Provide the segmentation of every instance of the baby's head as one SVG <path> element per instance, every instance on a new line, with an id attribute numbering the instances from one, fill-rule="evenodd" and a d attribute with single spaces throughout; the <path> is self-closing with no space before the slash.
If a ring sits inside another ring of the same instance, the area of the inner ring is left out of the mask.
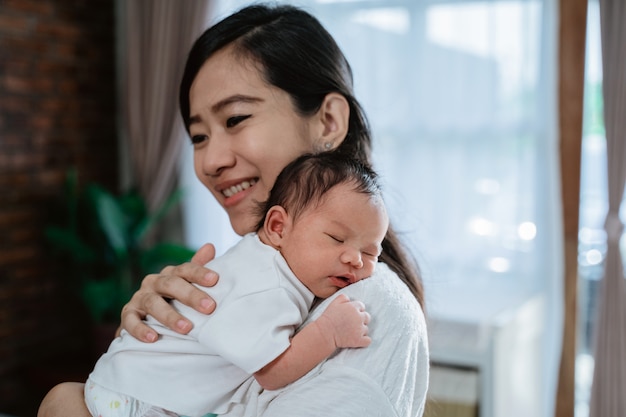
<path id="1" fill-rule="evenodd" d="M 341 288 L 367 277 L 373 273 L 389 223 L 376 173 L 365 164 L 337 152 L 327 152 L 313 155 L 307 154 L 290 163 L 279 175 L 267 201 L 260 206 L 263 218 L 258 226 L 260 238 L 280 251 L 295 274 L 316 296 L 326 298 Z"/>

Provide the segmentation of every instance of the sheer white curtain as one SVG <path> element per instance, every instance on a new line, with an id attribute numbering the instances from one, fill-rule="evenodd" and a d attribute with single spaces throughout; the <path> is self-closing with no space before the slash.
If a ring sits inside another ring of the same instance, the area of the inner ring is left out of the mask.
<path id="1" fill-rule="evenodd" d="M 526 295 L 544 294 L 547 307 L 543 338 L 545 350 L 542 363 L 528 364 L 544 371 L 540 400 L 545 416 L 552 416 L 560 353 L 562 280 L 561 221 L 556 114 L 556 0 L 463 0 L 442 2 L 431 0 L 360 1 L 289 1 L 310 11 L 329 29 L 346 54 L 354 70 L 356 97 L 361 101 L 372 124 L 376 167 L 385 182 L 386 197 L 396 229 L 404 233 L 423 268 L 429 314 L 470 315 L 494 303 L 503 307 Z M 210 230 L 202 231 L 191 221 L 199 237 L 195 244 L 219 239 L 228 223 L 221 220 Z M 225 12 L 250 2 L 229 2 Z"/>
<path id="2" fill-rule="evenodd" d="M 162 204 L 171 192 L 176 182 L 176 170 L 180 156 L 181 140 L 183 130 L 177 108 L 177 88 L 184 64 L 185 53 L 203 26 L 202 17 L 209 12 L 210 4 L 203 0 L 190 0 L 179 4 L 168 0 L 135 0 L 124 2 L 118 1 L 121 37 L 124 41 L 121 49 L 120 88 L 122 115 L 122 130 L 128 149 L 132 182 L 146 199 L 150 210 L 154 210 Z"/>
<path id="3" fill-rule="evenodd" d="M 626 287 L 620 242 L 624 229 L 624 225 L 620 216 L 626 180 L 626 93 L 626 28 L 623 24 L 626 20 L 626 3 L 620 0 L 599 0 L 602 47 L 604 111 L 604 118 L 606 133 L 608 193 L 608 210 L 604 227 L 607 238 L 607 251 L 605 261 L 605 271 L 598 302 L 599 313 L 596 331 L 595 362 L 593 384 L 591 392 L 590 416 L 595 417 L 625 416 L 626 412 L 626 398 L 623 393 L 626 385 Z"/>

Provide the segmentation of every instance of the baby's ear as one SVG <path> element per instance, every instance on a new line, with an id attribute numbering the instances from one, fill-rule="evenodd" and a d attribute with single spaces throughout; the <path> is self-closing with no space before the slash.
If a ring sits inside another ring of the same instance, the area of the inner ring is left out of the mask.
<path id="1" fill-rule="evenodd" d="M 269 210 L 266 216 L 264 224 L 264 230 L 272 245 L 278 248 L 281 247 L 282 240 L 285 232 L 290 226 L 290 218 L 282 206 L 272 206 Z"/>

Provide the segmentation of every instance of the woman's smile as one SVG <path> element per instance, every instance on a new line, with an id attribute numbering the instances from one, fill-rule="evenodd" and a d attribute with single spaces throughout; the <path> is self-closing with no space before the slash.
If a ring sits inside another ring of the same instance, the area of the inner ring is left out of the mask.
<path id="1" fill-rule="evenodd" d="M 231 181 L 222 182 L 215 186 L 214 190 L 219 202 L 220 200 L 223 207 L 228 210 L 228 209 L 238 205 L 245 200 L 251 195 L 259 192 L 258 187 L 254 187 L 259 183 L 259 177 L 250 177 L 243 179 L 239 179 Z"/>
<path id="2" fill-rule="evenodd" d="M 222 194 L 227 198 L 234 196 L 236 194 L 248 189 L 256 183 L 256 179 L 252 179 L 248 180 L 245 180 L 235 185 L 230 186 L 221 190 Z"/>

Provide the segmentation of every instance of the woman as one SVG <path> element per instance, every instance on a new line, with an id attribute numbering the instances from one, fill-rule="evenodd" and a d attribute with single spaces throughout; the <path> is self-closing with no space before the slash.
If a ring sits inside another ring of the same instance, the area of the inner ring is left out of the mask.
<path id="1" fill-rule="evenodd" d="M 371 139 L 366 120 L 352 92 L 352 76 L 350 66 L 333 39 L 314 17 L 303 11 L 289 6 L 252 6 L 243 9 L 210 28 L 197 40 L 190 52 L 180 88 L 181 113 L 194 147 L 194 165 L 196 174 L 228 214 L 233 229 L 241 235 L 253 230 L 257 220 L 254 213 L 255 202 L 265 200 L 279 172 L 290 162 L 304 153 L 330 150 L 347 153 L 370 163 Z M 370 332 L 372 343 L 367 349 L 346 349 L 319 365 L 297 382 L 277 391 L 251 390 L 245 406 L 232 410 L 228 416 L 394 416 L 419 416 L 423 413 L 428 377 L 428 351 L 424 316 L 422 312 L 423 290 L 417 271 L 408 260 L 391 227 L 383 243 L 383 252 L 375 274 L 360 285 L 352 285 L 341 291 L 349 297 L 363 302 L 371 315 Z M 215 308 L 213 301 L 190 284 L 214 285 L 216 276 L 202 266 L 213 257 L 213 248 L 208 245 L 199 250 L 191 263 L 165 268 L 161 273 L 146 277 L 141 288 L 122 311 L 122 328 L 141 340 L 154 341 L 158 335 L 141 321 L 148 313 L 172 329 L 185 333 L 191 329 L 190 323 L 171 308 L 162 297 L 174 298 L 202 312 L 209 313 Z M 84 405 L 82 384 L 67 383 L 55 387 L 42 402 L 38 416 L 89 416 Z M 323 302 L 314 308 L 307 320 L 315 320 L 328 304 Z"/>

